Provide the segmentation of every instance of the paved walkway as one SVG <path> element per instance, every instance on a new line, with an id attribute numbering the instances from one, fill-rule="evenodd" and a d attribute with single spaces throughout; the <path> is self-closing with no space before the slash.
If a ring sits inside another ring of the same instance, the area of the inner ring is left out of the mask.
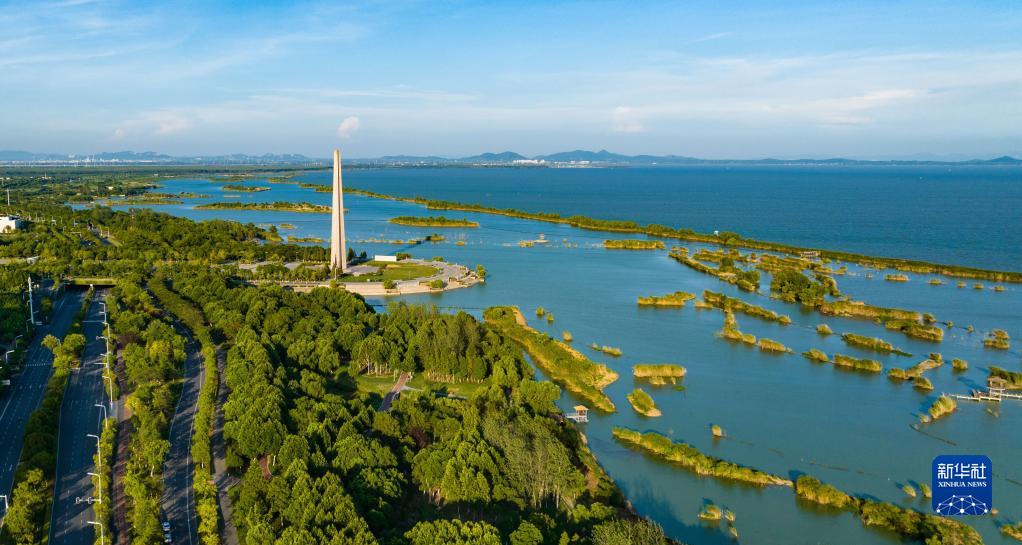
<path id="1" fill-rule="evenodd" d="M 402 391 L 406 389 L 407 382 L 412 378 L 410 373 L 405 372 L 400 375 L 397 381 L 390 391 L 385 395 L 381 404 L 378 410 L 381 412 L 388 412 L 392 403 Z"/>

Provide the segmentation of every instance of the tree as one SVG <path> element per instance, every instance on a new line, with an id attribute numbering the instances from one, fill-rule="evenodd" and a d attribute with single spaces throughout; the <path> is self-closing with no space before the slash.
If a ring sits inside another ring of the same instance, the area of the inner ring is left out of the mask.
<path id="1" fill-rule="evenodd" d="M 412 545 L 500 545 L 501 541 L 497 529 L 485 522 L 463 522 L 459 520 L 438 520 L 426 522 L 419 522 L 404 535 Z"/>
<path id="2" fill-rule="evenodd" d="M 510 534 L 510 545 L 541 545 L 543 542 L 543 535 L 537 527 L 528 521 L 523 521 L 515 531 Z"/>
<path id="3" fill-rule="evenodd" d="M 4 519 L 6 530 L 15 544 L 20 545 L 30 545 L 42 542 L 43 525 L 39 519 L 51 498 L 47 497 L 48 486 L 42 471 L 37 468 L 27 471 L 16 487 L 13 494 L 11 506 Z"/>

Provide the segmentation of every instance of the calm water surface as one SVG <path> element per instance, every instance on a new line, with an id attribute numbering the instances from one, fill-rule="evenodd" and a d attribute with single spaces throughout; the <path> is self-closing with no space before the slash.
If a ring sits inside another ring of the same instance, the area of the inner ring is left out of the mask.
<path id="1" fill-rule="evenodd" d="M 873 255 L 900 257 L 1009 270 L 1022 270 L 1022 167 L 960 166 L 694 166 L 603 169 L 402 169 L 354 170 L 344 176 L 347 185 L 401 196 L 416 196 L 539 212 L 554 212 L 692 228 L 700 232 L 733 231 L 757 239 L 839 249 Z M 329 184 L 329 173 L 310 174 L 309 178 Z"/>
<path id="2" fill-rule="evenodd" d="M 390 216 L 430 214 L 422 206 L 347 195 L 349 245 L 372 254 L 406 251 L 424 259 L 438 255 L 469 266 L 483 264 L 491 274 L 484 286 L 404 299 L 479 314 L 489 305 L 519 305 L 533 326 L 554 336 L 570 330 L 579 349 L 616 370 L 622 377 L 607 389 L 619 412 L 595 416 L 583 428 L 597 457 L 640 512 L 660 522 L 670 535 L 693 544 L 730 543 L 724 528 L 702 523 L 695 515 L 707 501 L 735 511 L 743 544 L 827 544 L 898 543 L 896 536 L 863 528 L 854 517 L 801 506 L 787 487 L 759 488 L 698 477 L 682 469 L 653 461 L 618 445 L 609 434 L 613 426 L 657 431 L 715 456 L 787 477 L 806 472 L 849 492 L 927 511 L 926 500 L 906 498 L 899 488 L 906 483 L 929 483 L 930 460 L 940 453 L 982 453 L 994 462 L 994 501 L 1000 517 L 964 519 L 979 530 L 987 543 L 1011 543 L 998 532 L 997 523 L 1022 519 L 1022 402 L 1007 402 L 998 407 L 963 402 L 956 413 L 924 428 L 925 435 L 910 427 L 941 391 L 965 393 L 983 383 L 990 364 L 1020 372 L 1022 286 L 1008 284 L 1005 292 L 928 285 L 929 275 L 914 275 L 907 284 L 886 283 L 878 271 L 871 280 L 856 266 L 837 278 L 842 291 L 860 300 L 928 312 L 956 324 L 939 345 L 909 339 L 868 321 L 825 317 L 760 295 L 748 294 L 670 260 L 665 251 L 609 251 L 602 248 L 603 233 L 484 214 L 446 213 L 480 222 L 479 229 L 443 229 L 447 242 L 412 247 L 359 243 L 368 238 L 406 239 L 425 236 L 435 230 L 391 225 Z M 556 172 L 581 188 L 576 199 L 561 185 L 531 202 L 528 190 L 498 189 L 501 179 L 525 177 L 534 188 L 539 171 L 357 171 L 347 176 L 348 183 L 386 192 L 420 174 L 430 183 L 450 178 L 498 181 L 461 196 L 441 183 L 430 196 L 538 210 L 558 210 L 551 203 L 595 216 L 630 218 L 701 228 L 730 228 L 768 239 L 902 255 L 914 251 L 924 258 L 956 261 L 952 256 L 985 255 L 985 265 L 1020 269 L 1005 258 L 1019 253 L 1019 230 L 1005 228 L 1009 205 L 958 184 L 956 190 L 936 191 L 946 181 L 936 169 L 927 175 L 925 198 L 949 201 L 952 195 L 982 197 L 1001 214 L 947 210 L 954 220 L 935 213 L 919 226 L 923 234 L 902 227 L 907 213 L 922 219 L 923 211 L 906 209 L 885 221 L 876 206 L 842 228 L 814 226 L 811 218 L 827 213 L 830 205 L 810 206 L 775 198 L 759 207 L 750 202 L 729 207 L 728 195 L 713 195 L 706 183 L 692 198 L 699 206 L 643 200 L 646 206 L 627 201 L 624 187 L 601 210 L 587 180 L 617 175 L 619 171 Z M 741 330 L 784 342 L 795 354 L 772 355 L 715 338 L 724 318 L 718 310 L 637 308 L 637 296 L 707 289 L 727 293 L 792 316 L 789 327 L 739 315 Z M 810 348 L 880 359 L 886 366 L 910 367 L 933 351 L 970 361 L 969 371 L 954 375 L 949 364 L 928 373 L 935 392 L 923 393 L 879 375 L 862 375 L 808 362 L 798 354 Z M 173 180 L 159 191 L 195 191 L 212 197 L 155 209 L 199 220 L 222 218 L 264 224 L 293 223 L 298 229 L 281 233 L 328 238 L 329 216 L 276 212 L 192 210 L 193 204 L 224 199 L 217 183 L 201 180 Z M 646 386 L 665 416 L 651 419 L 635 414 L 624 397 L 635 386 L 630 371 L 633 363 L 678 363 L 688 368 L 684 391 Z M 853 332 L 885 338 L 914 356 L 885 356 L 845 346 L 838 334 L 824 339 L 814 332 L 817 324 L 827 322 L 836 333 Z M 308 201 L 328 205 L 329 195 L 291 185 L 273 185 L 271 191 L 229 199 L 247 201 Z M 1014 340 L 1011 351 L 983 349 L 982 335 L 994 327 L 1006 329 Z M 787 211 L 781 222 L 795 233 L 770 224 L 775 218 L 740 213 L 756 209 Z M 1002 172 L 987 180 L 1017 202 L 1019 195 Z M 624 356 L 614 359 L 586 348 L 592 341 L 621 348 Z M 547 247 L 520 248 L 516 243 L 543 234 L 553 242 Z M 553 325 L 533 318 L 537 305 L 555 313 Z M 724 427 L 728 438 L 715 441 L 708 430 L 712 423 Z M 576 403 L 567 393 L 558 403 L 565 409 Z M 834 199 L 856 200 L 835 187 Z M 988 230 L 968 240 L 952 235 Z M 742 191 L 764 192 L 747 180 Z M 882 234 L 896 232 L 903 237 L 893 241 Z M 904 195 L 909 189 L 893 187 L 889 191 Z M 926 245 L 927 233 L 933 234 L 935 246 Z M 723 226 L 726 218 L 744 224 Z"/>

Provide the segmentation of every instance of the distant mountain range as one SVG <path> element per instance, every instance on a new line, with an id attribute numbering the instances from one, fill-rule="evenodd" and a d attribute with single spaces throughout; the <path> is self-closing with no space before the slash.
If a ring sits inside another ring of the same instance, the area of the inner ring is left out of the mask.
<path id="1" fill-rule="evenodd" d="M 808 165 L 1022 165 L 1022 160 L 1008 156 L 985 160 L 979 159 L 963 161 L 911 160 L 861 160 L 840 158 L 818 159 L 779 159 L 769 158 L 748 160 L 706 159 L 676 155 L 624 155 L 606 151 L 575 150 L 529 157 L 510 151 L 495 153 L 490 152 L 467 157 L 455 158 L 450 157 L 397 155 L 360 159 L 349 159 L 346 163 L 356 166 L 579 166 L 668 166 L 710 164 L 783 165 L 803 164 Z M 312 158 L 299 154 L 274 154 L 252 155 L 241 154 L 198 156 L 172 156 L 155 152 L 136 152 L 130 151 L 108 152 L 89 155 L 73 155 L 0 150 L 0 164 L 105 165 L 144 165 L 148 164 L 171 165 L 292 165 L 319 166 L 328 165 L 331 160 L 324 158 Z"/>

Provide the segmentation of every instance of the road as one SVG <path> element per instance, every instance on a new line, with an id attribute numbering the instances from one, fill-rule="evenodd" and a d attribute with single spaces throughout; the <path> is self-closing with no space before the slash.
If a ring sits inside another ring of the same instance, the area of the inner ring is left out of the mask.
<path id="1" fill-rule="evenodd" d="M 164 520 L 170 521 L 174 543 L 189 545 L 200 545 L 197 533 L 198 523 L 194 499 L 193 478 L 194 472 L 191 454 L 191 442 L 194 428 L 193 424 L 200 390 L 203 379 L 202 356 L 198 343 L 183 326 L 175 324 L 176 330 L 186 338 L 186 359 L 184 368 L 182 388 L 175 412 L 171 422 L 168 437 L 170 446 L 163 465 L 163 489 L 161 504 Z"/>
<path id="2" fill-rule="evenodd" d="M 72 371 L 61 407 L 54 492 L 49 541 L 50 545 L 93 545 L 97 531 L 88 521 L 95 520 L 91 504 L 87 499 L 97 494 L 88 472 L 95 472 L 94 457 L 97 451 L 97 440 L 87 434 L 100 435 L 104 409 L 94 406 L 98 403 L 110 408 L 104 389 L 102 370 L 105 347 L 101 308 L 104 292 L 98 290 L 81 325 L 86 341 L 79 368 Z M 100 501 L 109 501 L 108 497 Z"/>
<path id="3" fill-rule="evenodd" d="M 13 488 L 14 471 L 21 453 L 26 422 L 30 414 L 39 406 L 52 370 L 52 354 L 39 343 L 48 333 L 61 338 L 67 332 L 81 303 L 83 292 L 68 290 L 65 295 L 56 303 L 50 324 L 38 327 L 34 338 L 28 349 L 25 368 L 20 374 L 12 377 L 12 386 L 0 395 L 0 495 L 6 495 L 9 499 Z"/>
<path id="4" fill-rule="evenodd" d="M 403 372 L 399 377 L 392 389 L 385 395 L 381 404 L 378 410 L 380 412 L 385 412 L 389 411 L 391 405 L 401 392 L 406 389 L 406 384 L 411 378 L 411 373 Z"/>

